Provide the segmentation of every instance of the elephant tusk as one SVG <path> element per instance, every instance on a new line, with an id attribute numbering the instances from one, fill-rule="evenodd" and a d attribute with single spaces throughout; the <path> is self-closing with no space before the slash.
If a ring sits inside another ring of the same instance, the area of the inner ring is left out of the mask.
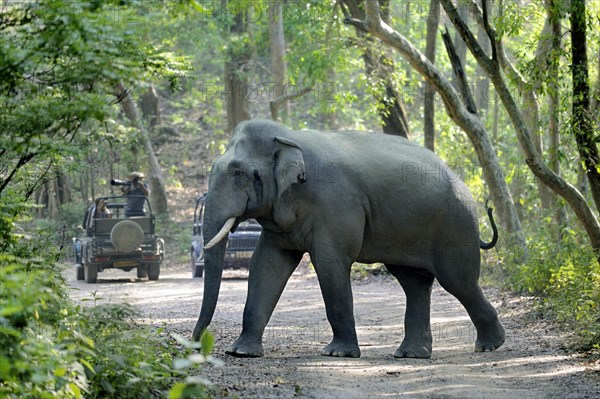
<path id="1" fill-rule="evenodd" d="M 236 218 L 232 217 L 233 218 L 228 219 L 223 226 L 219 232 L 205 245 L 204 249 L 206 250 L 211 248 L 218 243 L 224 238 L 226 237 L 233 226 L 235 222 Z"/>

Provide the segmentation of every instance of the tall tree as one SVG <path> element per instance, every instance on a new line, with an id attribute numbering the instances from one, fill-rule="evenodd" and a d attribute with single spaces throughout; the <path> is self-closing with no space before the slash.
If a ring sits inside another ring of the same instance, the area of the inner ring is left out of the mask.
<path id="1" fill-rule="evenodd" d="M 283 102 L 280 106 L 276 106 L 275 100 L 288 95 L 287 91 L 287 63 L 285 59 L 286 49 L 283 21 L 283 4 L 279 2 L 271 2 L 269 5 L 269 30 L 273 86 L 273 100 L 271 110 L 271 116 L 273 120 L 278 120 L 278 111 L 280 107 L 283 108 L 284 120 L 288 119 L 290 115 L 290 105 L 289 101 Z"/>
<path id="2" fill-rule="evenodd" d="M 596 208 L 600 210 L 600 157 L 597 145 L 600 136 L 592 128 L 590 109 L 590 94 L 587 52 L 586 17 L 586 5 L 585 0 L 571 0 L 570 14 L 571 30 L 571 69 L 573 84 L 573 93 L 572 128 L 587 177 L 592 195 L 596 204 Z"/>
<path id="3" fill-rule="evenodd" d="M 165 76 L 165 70 L 179 71 L 166 56 L 147 43 L 142 41 L 134 24 L 123 24 L 123 20 L 116 18 L 111 5 L 97 2 L 14 2 L 0 12 L 0 122 L 0 195 L 9 187 L 28 198 L 40 185 L 57 176 L 54 165 L 64 165 L 77 157 L 81 148 L 98 140 L 96 127 L 107 120 L 113 111 L 106 93 L 112 91 L 115 80 L 138 81 L 149 74 Z M 135 19 L 137 15 L 126 4 L 120 9 L 119 16 Z M 76 168 L 83 168 L 85 162 L 72 162 Z"/>
<path id="4" fill-rule="evenodd" d="M 424 146 L 434 152 L 435 149 L 435 89 L 425 80 L 423 105 L 424 119 Z M 433 65 L 435 63 L 435 56 L 436 44 L 439 22 L 440 9 L 439 0 L 430 0 L 429 11 L 427 18 L 426 44 L 425 55 Z"/>
<path id="5" fill-rule="evenodd" d="M 467 48 L 463 40 L 457 31 L 454 36 L 454 42 L 453 44 L 456 50 L 456 53 L 461 64 L 466 65 Z M 468 24 L 469 22 L 469 13 L 468 4 L 464 1 L 458 1 L 457 4 L 458 11 L 464 21 Z M 459 77 L 453 74 L 452 81 L 457 88 L 460 83 Z"/>
<path id="6" fill-rule="evenodd" d="M 378 104 L 377 107 L 381 120 L 384 133 L 410 138 L 408 119 L 401 97 L 400 92 L 395 83 L 393 76 L 395 65 L 392 58 L 386 53 L 386 49 L 370 41 L 365 32 L 359 25 L 355 25 L 358 42 L 362 49 L 366 75 L 371 79 L 374 87 L 373 94 Z M 363 20 L 365 15 L 363 0 L 343 0 L 343 11 L 345 16 L 358 20 Z M 382 17 L 385 21 L 389 21 L 389 0 L 381 0 Z"/>
<path id="7" fill-rule="evenodd" d="M 547 17 L 550 22 L 551 28 L 551 49 L 548 61 L 548 68 L 547 72 L 548 80 L 548 109 L 549 119 L 548 128 L 549 134 L 548 163 L 551 170 L 558 175 L 560 175 L 560 160 L 559 156 L 560 142 L 560 128 L 559 79 L 559 65 L 561 54 L 561 16 L 554 0 L 547 0 L 546 5 Z M 563 206 L 559 205 L 555 207 L 555 213 L 554 217 L 561 232 L 567 221 L 566 211 Z M 559 233 L 559 240 L 562 234 L 563 233 Z"/>
<path id="8" fill-rule="evenodd" d="M 489 79 L 483 70 L 478 65 L 477 69 L 476 80 L 475 99 L 478 109 L 483 110 L 487 110 L 489 107 L 489 98 L 490 94 L 489 87 L 490 84 Z M 480 26 L 478 30 L 478 34 L 477 36 L 483 50 L 487 53 L 491 50 L 489 39 L 484 28 Z M 489 9 L 490 0 L 481 0 L 487 2 Z M 466 45 L 465 50 L 466 52 Z"/>
<path id="9" fill-rule="evenodd" d="M 248 27 L 248 9 L 242 10 L 238 8 L 229 27 L 230 39 L 228 56 L 224 66 L 224 76 L 225 82 L 224 86 L 226 99 L 228 126 L 228 131 L 231 132 L 240 122 L 251 119 L 249 96 L 250 96 L 249 89 L 248 74 L 251 66 L 252 52 L 249 44 Z"/>
<path id="10" fill-rule="evenodd" d="M 143 146 L 148 159 L 150 172 L 149 177 L 151 190 L 150 195 L 153 211 L 159 214 L 167 214 L 168 210 L 167 203 L 167 197 L 162 174 L 162 170 L 154 152 L 148 133 L 139 115 L 136 105 L 132 99 L 130 93 L 122 82 L 118 82 L 115 86 L 115 93 L 119 101 L 126 116 L 130 121 L 140 132 Z"/>

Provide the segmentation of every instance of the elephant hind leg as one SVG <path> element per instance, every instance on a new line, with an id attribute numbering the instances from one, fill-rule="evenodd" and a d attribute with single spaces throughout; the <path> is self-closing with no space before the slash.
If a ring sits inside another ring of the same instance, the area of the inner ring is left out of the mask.
<path id="1" fill-rule="evenodd" d="M 432 337 L 430 323 L 430 305 L 432 286 L 435 277 L 430 273 L 424 270 L 410 267 L 386 264 L 386 268 L 397 278 L 405 293 L 407 302 L 404 322 L 405 328 L 405 336 L 402 343 L 394 354 L 394 357 L 401 358 L 430 358 L 432 350 Z"/>
<path id="2" fill-rule="evenodd" d="M 505 332 L 499 320 L 495 309 L 486 298 L 481 289 L 475 276 L 459 280 L 453 272 L 447 276 L 443 273 L 437 276 L 438 280 L 442 287 L 458 299 L 467 311 L 477 330 L 477 337 L 475 345 L 475 352 L 493 351 L 499 348 L 505 341 Z"/>

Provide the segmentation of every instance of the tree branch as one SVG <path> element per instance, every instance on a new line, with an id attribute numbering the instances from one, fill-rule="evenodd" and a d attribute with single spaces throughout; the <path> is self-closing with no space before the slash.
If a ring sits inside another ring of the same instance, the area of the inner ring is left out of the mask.
<path id="1" fill-rule="evenodd" d="M 568 203 L 584 226 L 593 248 L 600 259 L 600 224 L 586 200 L 578 190 L 555 173 L 544 163 L 536 149 L 530 132 L 518 107 L 503 78 L 500 73 L 499 60 L 491 60 L 485 56 L 469 29 L 460 18 L 451 0 L 440 0 L 446 12 L 479 64 L 493 83 L 500 98 L 513 124 L 520 144 L 526 156 L 526 163 L 533 173 L 537 177 Z"/>
<path id="2" fill-rule="evenodd" d="M 497 62 L 496 36 L 495 31 L 493 31 L 489 23 L 489 19 L 487 7 L 487 1 L 483 0 L 482 3 L 482 8 L 483 20 L 484 28 L 487 34 L 491 44 L 492 54 L 492 61 Z"/>
<path id="3" fill-rule="evenodd" d="M 485 64 L 486 69 L 493 69 L 498 67 L 496 62 L 497 56 L 490 59 L 479 43 L 474 35 L 466 24 L 462 19 L 458 11 L 454 5 L 450 0 L 440 0 L 446 13 L 467 46 L 480 64 Z M 494 32 L 486 28 L 486 32 L 490 38 L 493 54 L 495 53 L 496 42 Z M 485 26 L 485 20 L 484 22 L 484 28 Z"/>
<path id="4" fill-rule="evenodd" d="M 442 32 L 442 38 L 451 62 L 454 73 L 457 78 L 459 85 L 459 87 L 463 100 L 468 111 L 473 114 L 477 114 L 477 110 L 471 91 L 468 86 L 466 75 L 460 59 L 457 53 L 447 28 L 446 26 L 445 32 Z"/>
<path id="5" fill-rule="evenodd" d="M 0 185 L 0 194 L 3 191 L 14 177 L 14 176 L 18 170 L 32 159 L 38 154 L 34 152 L 35 153 L 29 153 L 21 156 L 18 161 L 17 164 L 6 178 L 1 180 Z"/>
<path id="6" fill-rule="evenodd" d="M 278 118 L 277 113 L 278 115 L 278 110 L 281 105 L 288 101 L 291 101 L 301 97 L 307 94 L 313 90 L 315 86 L 308 86 L 293 94 L 283 95 L 277 98 L 270 102 L 270 109 L 272 120 L 276 121 Z"/>
<path id="7" fill-rule="evenodd" d="M 55 160 L 51 159 L 44 171 L 39 177 L 30 187 L 27 191 L 25 195 L 26 200 L 43 184 L 53 179 L 48 178 L 48 179 L 45 178 L 53 164 Z"/>

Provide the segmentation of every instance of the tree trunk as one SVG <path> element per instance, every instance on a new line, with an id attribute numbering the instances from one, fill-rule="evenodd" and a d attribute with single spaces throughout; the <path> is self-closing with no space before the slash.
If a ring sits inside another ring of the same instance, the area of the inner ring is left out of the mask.
<path id="1" fill-rule="evenodd" d="M 47 217 L 54 219 L 58 218 L 59 210 L 58 196 L 56 189 L 56 180 L 50 180 L 45 183 L 47 190 Z"/>
<path id="2" fill-rule="evenodd" d="M 454 38 L 454 47 L 461 64 L 466 65 L 467 48 L 463 40 L 458 32 L 456 32 Z M 466 2 L 462 1 L 457 2 L 458 11 L 460 15 L 463 20 L 467 25 L 469 22 L 469 10 Z M 459 88 L 459 78 L 455 75 L 452 76 L 452 81 L 456 88 Z"/>
<path id="3" fill-rule="evenodd" d="M 384 133 L 394 135 L 398 135 L 406 138 L 410 138 L 410 133 L 407 115 L 401 97 L 400 92 L 396 86 L 393 77 L 393 73 L 395 66 L 392 58 L 385 54 L 385 49 L 371 42 L 369 42 L 365 31 L 358 26 L 355 26 L 357 37 L 362 49 L 366 75 L 375 80 L 375 85 L 378 86 L 374 93 L 374 97 L 378 104 L 377 108 L 380 116 Z M 347 6 L 343 10 L 347 17 L 360 20 L 364 19 L 365 14 L 361 7 L 362 0 L 344 0 L 343 3 Z M 382 0 L 382 9 L 384 9 L 384 18 L 389 17 L 389 0 Z"/>
<path id="4" fill-rule="evenodd" d="M 584 165 L 591 193 L 596 204 L 596 208 L 600 211 L 600 158 L 589 112 L 590 108 L 590 89 L 589 85 L 587 51 L 586 32 L 586 7 L 585 0 L 571 0 L 571 48 L 572 64 L 571 69 L 573 84 L 573 92 L 572 131 L 575 137 L 580 155 Z"/>
<path id="5" fill-rule="evenodd" d="M 448 16 L 465 41 L 467 45 L 494 85 L 503 104 L 515 128 L 518 139 L 526 157 L 526 163 L 536 177 L 558 194 L 569 204 L 583 225 L 589 238 L 592 247 L 600 259 L 600 225 L 594 213 L 585 199 L 578 190 L 553 172 L 542 160 L 540 155 L 535 147 L 533 140 L 521 113 L 501 74 L 498 57 L 503 54 L 501 41 L 496 41 L 495 34 L 486 20 L 486 10 L 484 9 L 483 19 L 492 43 L 492 59 L 488 58 L 479 45 L 469 29 L 460 18 L 451 0 L 440 0 Z"/>
<path id="6" fill-rule="evenodd" d="M 88 165 L 89 165 L 93 166 L 87 169 L 88 171 L 87 175 L 89 176 L 88 181 L 90 185 L 90 196 L 89 200 L 93 201 L 95 199 L 96 195 L 96 177 L 95 173 L 96 169 L 95 167 L 96 163 L 96 158 L 94 158 L 92 154 L 88 154 Z"/>
<path id="7" fill-rule="evenodd" d="M 475 101 L 479 110 L 488 110 L 489 106 L 489 99 L 490 94 L 489 87 L 490 84 L 489 79 L 483 70 L 478 66 L 476 70 L 476 78 Z M 483 26 L 478 29 L 478 40 L 485 52 L 488 53 L 491 49 L 491 44 Z M 487 2 L 488 6 L 491 0 L 481 0 Z"/>
<path id="8" fill-rule="evenodd" d="M 424 93 L 424 146 L 432 151 L 435 151 L 435 89 L 425 80 Z M 435 52 L 440 10 L 439 0 L 430 0 L 429 11 L 427 18 L 427 24 L 426 43 L 425 56 L 430 60 L 431 64 L 435 64 Z"/>
<path id="9" fill-rule="evenodd" d="M 499 104 L 499 100 L 498 96 L 496 92 L 494 92 L 493 118 L 493 122 L 492 133 L 494 145 L 498 143 L 499 119 L 499 113 L 500 109 Z"/>
<path id="10" fill-rule="evenodd" d="M 287 64 L 285 59 L 286 49 L 283 21 L 283 4 L 278 2 L 269 3 L 270 12 L 269 13 L 269 29 L 271 56 L 273 87 L 273 99 L 287 96 Z M 283 111 L 283 120 L 288 122 L 290 114 L 290 102 L 286 101 L 281 104 Z M 279 107 L 271 107 L 272 120 L 278 121 L 278 113 Z"/>
<path id="11" fill-rule="evenodd" d="M 155 88 L 152 84 L 147 91 L 141 96 L 140 102 L 142 113 L 145 120 L 149 122 L 150 127 L 153 127 L 157 125 L 161 124 L 161 115 L 159 106 L 160 100 Z"/>
<path id="12" fill-rule="evenodd" d="M 593 123 L 597 125 L 595 126 L 600 126 L 600 106 L 599 108 L 600 98 L 600 49 L 598 52 L 597 66 L 596 81 L 594 92 L 591 99 L 590 106 L 590 113 L 594 119 Z"/>
<path id="13" fill-rule="evenodd" d="M 526 246 L 520 222 L 516 211 L 494 148 L 480 120 L 466 109 L 454 87 L 434 65 L 402 35 L 381 21 L 379 13 L 379 4 L 375 1 L 367 1 L 366 6 L 366 21 L 346 20 L 347 23 L 360 26 L 388 45 L 395 49 L 437 90 L 445 104 L 449 115 L 467 134 L 473 144 L 483 171 L 483 176 L 489 187 L 491 196 L 498 210 L 499 220 L 509 233 L 507 242 L 513 249 L 518 259 L 522 260 L 526 254 Z"/>
<path id="14" fill-rule="evenodd" d="M 58 174 L 56 178 L 58 196 L 59 200 L 59 204 L 62 205 L 71 201 L 71 196 L 70 181 L 67 176 L 68 175 L 62 174 Z"/>
<path id="15" fill-rule="evenodd" d="M 150 173 L 149 172 L 150 188 L 150 199 L 154 213 L 166 215 L 168 211 L 167 202 L 167 196 L 165 188 L 160 165 L 155 155 L 148 133 L 143 124 L 139 116 L 136 106 L 131 97 L 130 93 L 125 87 L 123 83 L 119 82 L 115 86 L 116 95 L 121 99 L 120 103 L 126 116 L 135 127 L 140 131 L 144 149 L 148 157 Z"/>
<path id="16" fill-rule="evenodd" d="M 240 122 L 251 119 L 249 107 L 249 87 L 246 70 L 250 64 L 251 58 L 251 51 L 250 46 L 245 46 L 242 50 L 238 51 L 232 49 L 229 53 L 229 60 L 225 61 L 224 70 L 225 90 L 227 111 L 228 125 L 229 132 L 231 132 Z M 238 12 L 234 17 L 234 21 L 230 29 L 231 35 L 242 35 L 247 34 L 247 22 L 242 12 Z"/>
<path id="17" fill-rule="evenodd" d="M 550 0 L 547 4 L 548 19 L 551 26 L 551 49 L 548 66 L 548 104 L 549 122 L 548 126 L 549 134 L 549 146 L 548 150 L 549 164 L 550 169 L 555 173 L 560 176 L 560 162 L 559 158 L 560 140 L 559 89 L 559 65 L 561 50 L 561 30 L 560 17 L 554 4 L 554 0 Z M 564 207 L 555 200 L 555 207 L 554 218 L 559 228 L 558 237 L 559 241 L 562 240 L 563 228 L 567 222 L 567 216 Z"/>

